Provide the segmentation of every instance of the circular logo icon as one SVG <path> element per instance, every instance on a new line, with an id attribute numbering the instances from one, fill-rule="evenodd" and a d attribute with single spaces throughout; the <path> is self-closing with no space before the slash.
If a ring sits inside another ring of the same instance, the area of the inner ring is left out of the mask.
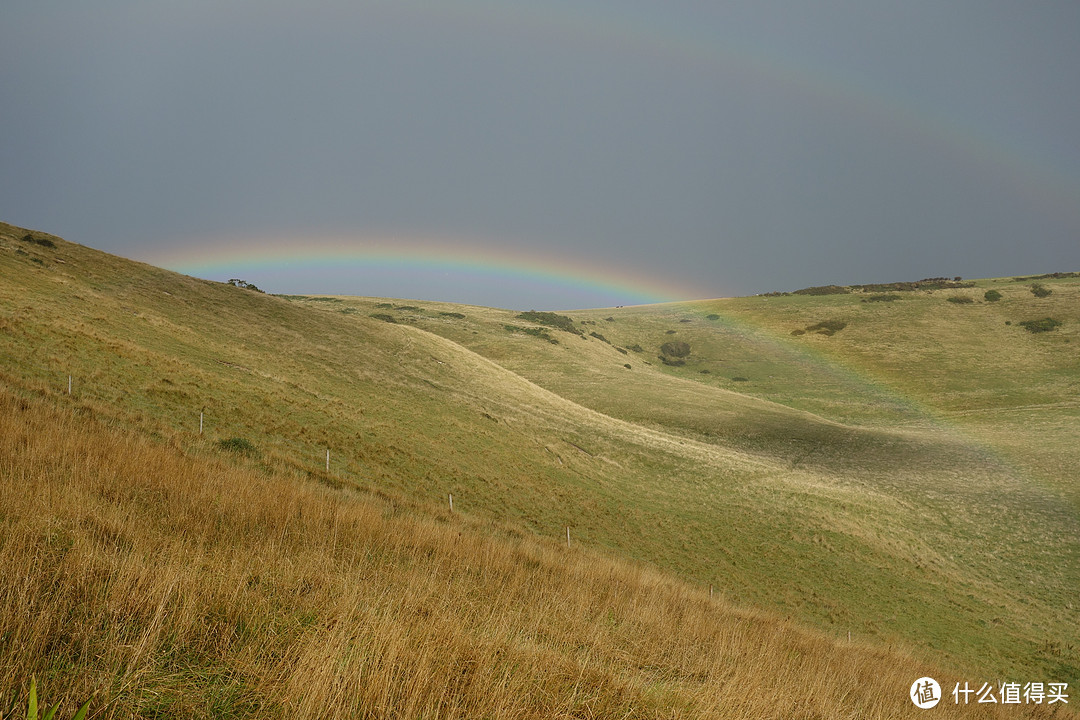
<path id="1" fill-rule="evenodd" d="M 941 689 L 939 683 L 931 677 L 921 677 L 912 684 L 910 691 L 910 697 L 913 703 L 918 707 L 922 709 L 927 709 L 935 707 L 941 699 Z"/>

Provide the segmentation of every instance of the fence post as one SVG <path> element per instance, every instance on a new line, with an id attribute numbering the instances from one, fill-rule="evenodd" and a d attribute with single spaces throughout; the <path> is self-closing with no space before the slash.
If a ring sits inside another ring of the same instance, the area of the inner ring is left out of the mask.
<path id="1" fill-rule="evenodd" d="M 449 503 L 449 509 L 452 514 L 453 511 L 453 495 L 448 493 Z"/>
<path id="2" fill-rule="evenodd" d="M 570 540 L 570 529 L 568 525 L 566 528 L 566 534 L 567 546 L 569 549 L 571 545 Z"/>
<path id="3" fill-rule="evenodd" d="M 69 373 L 68 382 L 68 394 L 71 395 L 72 393 L 72 377 Z"/>
<path id="4" fill-rule="evenodd" d="M 326 471 L 329 472 L 330 468 L 330 451 L 328 448 L 326 451 Z"/>

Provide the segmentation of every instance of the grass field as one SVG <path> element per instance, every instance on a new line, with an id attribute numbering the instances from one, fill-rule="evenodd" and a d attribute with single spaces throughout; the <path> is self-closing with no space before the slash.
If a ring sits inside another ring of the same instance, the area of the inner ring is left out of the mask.
<path id="1" fill-rule="evenodd" d="M 163 716 L 442 717 L 571 717 L 741 716 L 894 717 L 918 712 L 905 698 L 916 667 L 961 680 L 1080 683 L 1077 593 L 1080 582 L 1080 491 L 1077 487 L 1080 287 L 1078 278 L 981 280 L 972 288 L 897 293 L 899 301 L 862 302 L 870 293 L 745 298 L 567 313 L 579 335 L 505 310 L 371 298 L 277 297 L 171 273 L 0 224 L 0 373 L 8 409 L 3 456 L 4 607 L 27 608 L 28 596 L 56 599 L 52 619 L 34 625 L 13 609 L 0 626 L 0 705 L 35 672 L 79 693 L 102 692 L 115 716 Z M 758 641 L 715 652 L 716 633 L 742 616 L 777 636 L 768 657 L 744 656 Z M 185 683 L 219 693 L 224 710 L 184 705 Z M 377 698 L 354 684 L 371 667 L 380 668 Z M 739 706 L 733 688 L 757 683 L 758 702 Z M 1048 317 L 1063 323 L 1035 334 L 1018 323 Z M 664 342 L 689 344 L 685 357 L 663 355 Z M 110 624 L 110 604 L 140 601 Z M 828 335 L 805 329 L 823 323 L 844 327 Z M 1053 291 L 1040 299 L 1029 291 L 1034 281 Z M 730 674 L 745 663 L 757 679 Z M 784 664 L 807 655 L 818 665 Z"/>

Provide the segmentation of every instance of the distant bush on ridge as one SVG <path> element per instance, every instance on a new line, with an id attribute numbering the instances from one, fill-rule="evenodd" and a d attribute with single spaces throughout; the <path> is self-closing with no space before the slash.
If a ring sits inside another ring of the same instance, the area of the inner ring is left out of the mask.
<path id="1" fill-rule="evenodd" d="M 583 335 L 583 332 L 577 328 L 573 320 L 569 317 L 551 312 L 537 311 L 523 312 L 516 316 L 519 319 L 525 320 L 557 329 L 577 335 Z"/>

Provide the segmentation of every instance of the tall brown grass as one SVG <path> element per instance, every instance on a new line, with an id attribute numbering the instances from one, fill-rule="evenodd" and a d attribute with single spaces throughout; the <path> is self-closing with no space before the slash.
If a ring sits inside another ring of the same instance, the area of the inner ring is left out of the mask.
<path id="1" fill-rule="evenodd" d="M 657 571 L 440 510 L 407 505 L 398 498 L 364 495 L 285 475 L 269 475 L 213 456 L 195 457 L 108 425 L 78 411 L 0 389 L 0 712 L 9 711 L 35 675 L 44 701 L 66 700 L 61 715 L 92 694 L 91 717 L 444 718 L 874 718 L 923 717 L 906 696 L 913 679 L 930 674 L 951 688 L 951 678 L 897 651 L 836 642 L 765 615 L 739 611 Z M 948 697 L 934 712 L 937 716 L 1008 717 L 1048 713 L 1044 707 L 955 708 Z"/>

